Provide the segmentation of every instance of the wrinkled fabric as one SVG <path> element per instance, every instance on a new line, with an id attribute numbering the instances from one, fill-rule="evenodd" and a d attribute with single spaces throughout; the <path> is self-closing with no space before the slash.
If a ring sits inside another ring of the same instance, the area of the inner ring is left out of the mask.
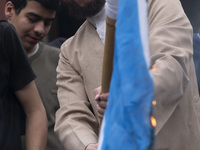
<path id="1" fill-rule="evenodd" d="M 141 23 L 141 20 L 147 20 L 147 4 L 146 1 L 136 0 L 120 0 L 119 3 L 119 9 L 116 27 L 115 44 L 114 60 L 112 80 L 111 79 L 110 91 L 107 108 L 105 114 L 101 131 L 101 132 L 98 150 L 146 150 L 152 146 L 153 141 L 154 137 L 153 133 L 153 129 L 150 123 L 151 110 L 152 106 L 153 94 L 153 82 L 149 70 L 148 63 L 145 62 L 150 60 L 149 59 L 145 60 L 144 52 L 148 52 L 145 55 L 149 57 L 149 47 L 144 45 L 148 42 L 148 38 L 142 38 L 141 30 L 145 27 L 145 31 L 147 27 L 147 21 Z M 142 23 L 146 23 L 146 26 L 141 26 Z M 140 12 L 146 13 L 146 15 L 140 14 Z M 148 33 L 146 31 L 145 36 L 148 37 Z M 143 11 L 139 11 L 140 8 Z M 140 17 L 146 17 L 142 19 Z"/>

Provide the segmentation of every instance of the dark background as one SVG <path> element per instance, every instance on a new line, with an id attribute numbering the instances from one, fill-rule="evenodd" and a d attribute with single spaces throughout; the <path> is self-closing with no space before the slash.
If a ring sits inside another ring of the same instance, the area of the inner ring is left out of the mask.
<path id="1" fill-rule="evenodd" d="M 0 19 L 5 19 L 4 14 L 4 9 L 6 0 L 0 0 Z"/>
<path id="2" fill-rule="evenodd" d="M 181 0 L 181 1 L 183 8 L 191 23 L 192 24 L 194 33 L 198 32 L 198 31 L 200 27 L 200 0 Z"/>
<path id="3" fill-rule="evenodd" d="M 49 34 L 49 39 L 50 41 L 54 39 L 56 37 L 63 37 L 68 38 L 74 34 L 78 28 L 83 22 L 85 20 L 77 20 L 72 18 L 67 14 L 65 12 L 64 8 L 61 8 L 60 11 L 58 11 L 57 23 L 56 24 L 52 29 Z M 200 0 L 180 0 L 182 4 L 183 8 L 191 23 L 193 28 L 193 32 L 195 33 L 198 32 L 198 31 L 200 27 Z M 54 34 L 57 33 L 57 35 Z M 56 32 L 54 31 L 57 30 Z"/>
<path id="4" fill-rule="evenodd" d="M 49 36 L 45 39 L 46 42 L 51 41 L 58 37 L 62 37 L 67 38 L 71 37 L 76 31 L 79 27 L 84 21 L 85 20 L 78 20 L 71 17 L 67 14 L 65 12 L 64 8 L 60 7 L 62 8 L 57 12 L 57 18 L 52 27 L 49 33 Z M 183 8 L 191 23 L 192 24 L 194 33 L 198 32 L 198 31 L 200 27 L 200 0 L 181 0 L 181 1 Z M 4 8 L 6 0 L 0 0 L 0 19 L 5 19 L 4 14 Z"/>

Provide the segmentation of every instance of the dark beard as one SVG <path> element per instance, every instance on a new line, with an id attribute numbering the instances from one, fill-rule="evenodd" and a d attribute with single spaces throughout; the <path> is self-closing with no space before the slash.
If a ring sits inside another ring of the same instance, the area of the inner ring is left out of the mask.
<path id="1" fill-rule="evenodd" d="M 105 3 L 105 0 L 62 0 L 62 2 L 64 6 L 64 8 L 66 12 L 69 16 L 74 17 L 78 19 L 86 19 L 87 17 L 91 17 L 97 14 L 103 7 Z"/>

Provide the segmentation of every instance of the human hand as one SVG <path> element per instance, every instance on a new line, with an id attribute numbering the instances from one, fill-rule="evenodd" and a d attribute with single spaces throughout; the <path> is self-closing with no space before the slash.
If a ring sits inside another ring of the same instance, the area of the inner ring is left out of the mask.
<path id="1" fill-rule="evenodd" d="M 97 103 L 97 109 L 99 118 L 103 118 L 107 105 L 107 101 L 108 99 L 109 93 L 101 93 L 101 87 L 99 87 L 94 90 L 95 98 L 95 99 Z"/>
<path id="2" fill-rule="evenodd" d="M 96 144 L 89 144 L 86 148 L 85 150 L 97 150 L 97 146 L 99 145 Z"/>

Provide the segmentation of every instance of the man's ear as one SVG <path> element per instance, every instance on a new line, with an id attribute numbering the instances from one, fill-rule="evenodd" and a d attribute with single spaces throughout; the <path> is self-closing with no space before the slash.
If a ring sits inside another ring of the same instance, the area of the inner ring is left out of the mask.
<path id="1" fill-rule="evenodd" d="M 13 3 L 10 1 L 8 1 L 5 6 L 5 16 L 7 20 L 10 20 L 15 13 L 15 11 Z"/>

